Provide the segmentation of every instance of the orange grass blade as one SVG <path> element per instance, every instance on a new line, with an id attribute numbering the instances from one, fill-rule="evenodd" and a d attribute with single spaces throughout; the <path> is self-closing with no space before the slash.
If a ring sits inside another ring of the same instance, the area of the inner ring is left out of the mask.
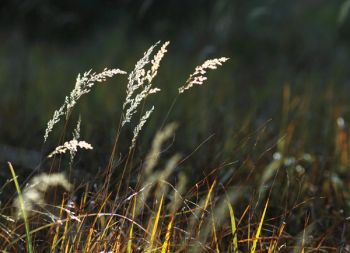
<path id="1" fill-rule="evenodd" d="M 159 206 L 156 217 L 154 222 L 152 231 L 149 245 L 148 250 L 145 251 L 148 252 L 152 252 L 153 248 L 153 245 L 155 237 L 157 230 L 158 225 L 161 211 L 163 203 L 163 201 L 164 193 L 161 198 Z"/>
<path id="2" fill-rule="evenodd" d="M 111 252 L 115 253 L 113 252 L 117 253 L 121 252 L 120 250 L 122 243 L 121 244 L 120 234 L 118 234 L 117 238 L 116 238 Z"/>
<path id="3" fill-rule="evenodd" d="M 233 253 L 238 253 L 238 245 L 237 234 L 237 230 L 235 220 L 234 211 L 232 206 L 228 201 L 227 204 L 229 209 L 231 222 L 231 228 L 233 239 L 232 245 L 233 247 Z"/>
<path id="4" fill-rule="evenodd" d="M 94 227 L 99 217 L 99 215 L 98 214 L 101 213 L 102 210 L 106 204 L 111 195 L 111 193 L 109 193 L 107 197 L 104 200 L 104 201 L 99 209 L 97 214 L 96 217 L 93 222 L 89 230 L 89 234 L 87 240 L 85 250 L 85 252 L 89 252 L 91 251 L 90 249 L 92 236 L 94 229 Z"/>
<path id="5" fill-rule="evenodd" d="M 244 211 L 241 217 L 238 222 L 237 226 L 239 226 L 242 221 L 250 208 L 250 205 L 248 205 Z"/>
<path id="6" fill-rule="evenodd" d="M 269 198 L 266 202 L 264 210 L 262 215 L 261 218 L 258 228 L 256 232 L 255 239 L 254 237 L 253 244 L 251 249 L 251 253 L 255 253 L 258 240 L 260 236 L 261 231 L 265 216 L 269 200 Z"/>

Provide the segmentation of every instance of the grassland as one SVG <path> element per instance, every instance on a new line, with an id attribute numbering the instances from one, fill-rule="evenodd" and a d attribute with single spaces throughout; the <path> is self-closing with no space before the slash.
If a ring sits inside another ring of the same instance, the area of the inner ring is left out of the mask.
<path id="1" fill-rule="evenodd" d="M 80 75 L 72 92 L 64 91 L 57 87 L 47 92 L 62 93 L 60 101 L 50 101 L 50 94 L 41 94 L 40 109 L 34 111 L 43 114 L 38 122 L 43 128 L 55 109 L 57 113 L 50 132 L 44 130 L 32 134 L 44 143 L 42 147 L 43 159 L 30 175 L 22 168 L 17 170 L 16 165 L 8 165 L 12 175 L 2 186 L 0 194 L 7 196 L 1 204 L 0 223 L 0 249 L 4 252 L 251 252 L 349 252 L 349 193 L 350 139 L 346 116 L 349 112 L 346 91 L 334 84 L 334 80 L 324 80 L 320 77 L 296 79 L 279 82 L 278 73 L 264 80 L 264 87 L 254 89 L 248 86 L 237 87 L 231 72 L 234 60 L 215 60 L 211 63 L 191 62 L 182 63 L 188 72 L 186 76 L 180 76 L 175 64 L 166 63 L 166 59 L 171 56 L 171 45 L 159 44 L 152 52 L 147 51 L 132 70 L 126 70 L 127 76 L 117 69 L 102 69 L 100 73 L 88 72 Z M 42 178 L 44 171 L 58 180 Z M 178 92 L 180 87 L 189 87 L 195 85 L 182 94 Z M 105 120 L 96 116 L 104 109 Z M 63 81 L 54 79 L 50 85 L 54 86 Z M 170 81 L 177 84 L 176 88 L 164 84 Z M 28 105 L 36 106 L 34 100 L 27 100 Z M 40 74 L 50 75 L 45 68 Z M 35 89 L 48 84 L 38 83 Z M 65 66 L 75 71 L 75 66 Z M 50 182 L 45 189 L 43 182 Z M 192 69 L 197 65 L 203 68 Z"/>

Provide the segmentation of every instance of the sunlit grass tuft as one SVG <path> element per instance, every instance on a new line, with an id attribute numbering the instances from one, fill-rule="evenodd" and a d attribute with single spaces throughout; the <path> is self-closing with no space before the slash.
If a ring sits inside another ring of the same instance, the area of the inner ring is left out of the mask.
<path id="1" fill-rule="evenodd" d="M 182 87 L 175 87 L 178 92 L 164 120 L 156 123 L 157 131 L 153 129 L 154 141 L 143 138 L 142 132 L 153 119 L 151 115 L 158 108 L 149 102 L 150 94 L 157 99 L 162 90 L 153 84 L 170 42 L 156 43 L 147 50 L 129 73 L 120 116 L 110 153 L 101 158 L 94 153 L 99 150 L 99 143 L 89 143 L 80 139 L 81 118 L 74 129 L 70 132 L 72 111 L 81 96 L 90 92 L 93 85 L 115 75 L 127 73 L 117 69 L 106 69 L 98 75 L 89 71 L 77 78 L 75 87 L 48 123 L 44 138 L 45 142 L 56 124 L 65 116 L 65 125 L 56 147 L 44 160 L 41 169 L 46 173 L 39 173 L 27 181 L 14 173 L 13 166 L 9 164 L 18 197 L 11 200 L 13 210 L 11 214 L 4 213 L 10 205 L 1 206 L 0 227 L 0 245 L 4 252 L 20 252 L 26 250 L 30 252 L 159 252 L 163 253 L 192 252 L 252 252 L 269 252 L 321 250 L 326 251 L 335 249 L 329 235 L 338 228 L 330 227 L 313 237 L 308 236 L 313 232 L 309 212 L 304 212 L 309 204 L 314 213 L 320 211 L 314 209 L 323 199 L 315 197 L 316 180 L 311 177 L 317 174 L 318 165 L 313 155 L 296 152 L 291 145 L 297 126 L 296 121 L 288 122 L 293 109 L 301 113 L 306 105 L 292 98 L 290 85 L 283 88 L 282 128 L 276 130 L 278 138 L 272 139 L 268 124 L 253 129 L 251 120 L 242 120 L 241 139 L 234 137 L 227 141 L 232 156 L 219 163 L 215 163 L 227 147 L 216 148 L 210 144 L 219 133 L 212 134 L 192 150 L 181 149 L 181 154 L 176 150 L 178 143 L 193 137 L 181 135 L 191 122 L 166 124 L 179 94 L 187 92 L 195 85 L 201 85 L 207 80 L 206 71 L 216 69 L 228 61 L 226 57 L 210 59 L 197 67 Z M 335 132 L 335 151 L 341 172 L 346 168 L 349 149 L 346 143 L 349 133 L 340 119 Z M 83 158 L 72 161 L 81 148 L 90 150 L 89 156 L 101 162 L 93 177 L 85 180 Z M 342 182 L 336 175 L 338 171 L 331 174 L 331 180 L 323 178 L 320 190 L 328 194 L 334 189 L 337 193 L 337 202 L 350 195 L 339 195 Z M 210 157 L 200 157 L 202 145 L 209 149 Z M 66 178 L 62 172 L 73 170 L 72 177 Z M 62 188 L 64 193 L 50 190 L 58 186 Z M 307 217 L 304 223 L 296 224 L 302 217 Z M 264 206 L 260 204 L 270 191 Z M 21 187 L 18 182 L 18 177 L 25 182 Z M 345 218 L 337 223 L 344 225 Z M 304 143 L 298 143 L 299 147 L 304 147 Z M 126 140 L 127 145 L 119 145 Z M 3 222 L 3 217 L 10 217 Z M 203 112 L 196 111 L 193 115 Z"/>

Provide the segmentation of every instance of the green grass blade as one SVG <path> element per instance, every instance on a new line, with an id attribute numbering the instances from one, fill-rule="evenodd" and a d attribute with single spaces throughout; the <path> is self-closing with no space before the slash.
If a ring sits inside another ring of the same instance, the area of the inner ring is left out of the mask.
<path id="1" fill-rule="evenodd" d="M 9 161 L 8 163 L 9 167 L 15 184 L 16 190 L 18 194 L 18 198 L 23 218 L 25 225 L 26 234 L 27 246 L 28 252 L 31 253 L 33 252 L 32 245 L 32 240 L 30 230 L 27 213 L 25 207 L 21 192 L 16 176 L 15 172 L 11 163 Z"/>
<path id="2" fill-rule="evenodd" d="M 233 251 L 234 253 L 238 253 L 238 247 L 237 230 L 235 220 L 234 211 L 232 206 L 228 201 L 227 203 L 229 210 L 231 222 L 231 227 L 233 239 Z"/>

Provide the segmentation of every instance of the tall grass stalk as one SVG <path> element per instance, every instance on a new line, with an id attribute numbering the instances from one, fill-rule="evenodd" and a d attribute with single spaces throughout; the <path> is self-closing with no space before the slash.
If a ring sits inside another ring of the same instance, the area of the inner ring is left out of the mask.
<path id="1" fill-rule="evenodd" d="M 153 226 L 149 243 L 149 245 L 146 250 L 145 252 L 148 253 L 150 253 L 154 251 L 154 250 L 153 246 L 156 234 L 158 227 L 160 216 L 163 204 L 164 195 L 162 195 L 160 201 L 157 213 L 154 221 Z"/>
<path id="2" fill-rule="evenodd" d="M 134 224 L 132 221 L 129 233 L 129 236 L 127 246 L 127 253 L 132 253 L 132 244 L 133 232 Z M 135 213 L 137 201 L 137 197 L 135 195 L 133 203 L 132 216 L 133 221 L 135 217 Z"/>
<path id="3" fill-rule="evenodd" d="M 228 201 L 227 204 L 229 209 L 231 224 L 231 230 L 233 238 L 232 244 L 233 252 L 234 253 L 238 253 L 238 244 L 237 233 L 237 229 L 235 219 L 234 211 L 232 206 Z"/>
<path id="4" fill-rule="evenodd" d="M 28 219 L 27 210 L 25 207 L 25 203 L 24 203 L 20 187 L 13 167 L 11 163 L 9 162 L 8 161 L 8 165 L 12 175 L 16 189 L 16 190 L 18 194 L 18 198 L 22 215 L 24 221 L 26 234 L 27 246 L 28 253 L 32 253 L 33 251 L 32 245 L 32 241 L 29 223 Z"/>
<path id="5" fill-rule="evenodd" d="M 171 215 L 170 220 L 167 227 L 164 243 L 163 242 L 161 253 L 170 253 L 170 240 L 172 232 L 174 221 L 174 215 Z"/>
<path id="6" fill-rule="evenodd" d="M 263 212 L 261 216 L 261 217 L 258 228 L 256 232 L 255 237 L 253 240 L 253 244 L 250 252 L 253 253 L 257 252 L 256 251 L 257 243 L 260 237 L 261 232 L 263 223 L 264 223 L 265 216 L 267 209 L 269 201 L 269 198 L 266 202 Z"/>

